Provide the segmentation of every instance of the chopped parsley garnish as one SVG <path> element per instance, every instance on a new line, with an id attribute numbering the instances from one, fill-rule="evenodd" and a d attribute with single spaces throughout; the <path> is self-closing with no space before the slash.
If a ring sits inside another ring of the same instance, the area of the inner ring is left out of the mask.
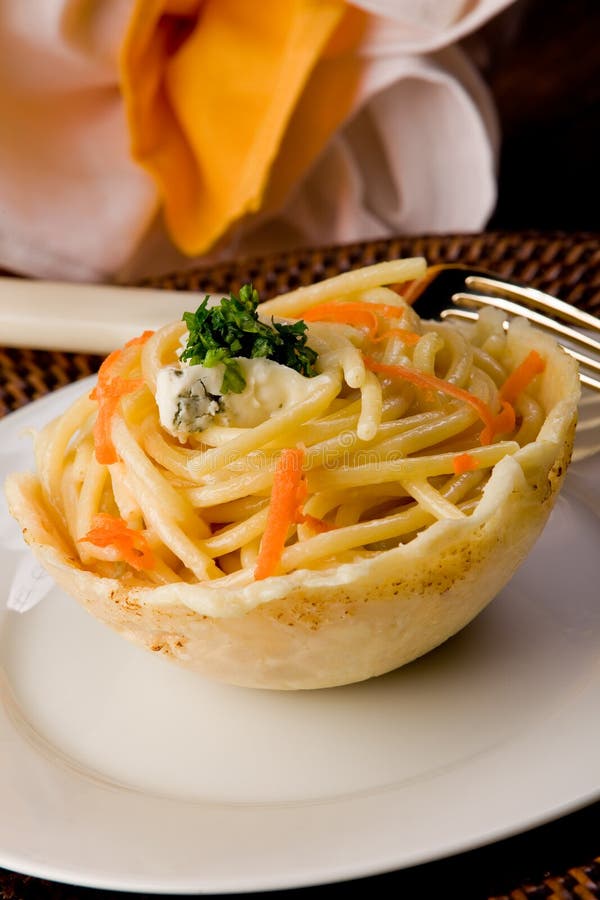
<path id="1" fill-rule="evenodd" d="M 209 368 L 223 362 L 225 370 L 221 389 L 222 393 L 242 393 L 246 384 L 242 370 L 235 358 L 267 358 L 293 369 L 308 378 L 317 375 L 314 366 L 318 354 L 307 345 L 306 323 L 300 320 L 291 324 L 273 322 L 269 325 L 260 321 L 256 311 L 259 301 L 258 293 L 250 284 L 242 285 L 238 297 L 232 293 L 217 305 L 208 307 L 208 295 L 194 313 L 184 312 L 183 317 L 189 332 L 187 343 L 180 358 L 192 365 L 199 364 Z"/>

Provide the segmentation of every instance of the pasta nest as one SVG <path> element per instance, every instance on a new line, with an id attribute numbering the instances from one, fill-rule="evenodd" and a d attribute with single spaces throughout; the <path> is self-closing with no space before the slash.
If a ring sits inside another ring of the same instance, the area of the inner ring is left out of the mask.
<path id="1" fill-rule="evenodd" d="M 398 330 L 376 340 L 357 325 L 315 321 L 309 328 L 309 341 L 319 352 L 321 373 L 307 381 L 309 402 L 275 413 L 253 428 L 212 427 L 182 440 L 161 430 L 154 398 L 157 371 L 173 358 L 181 339 L 182 324 L 169 325 L 131 352 L 125 375 L 132 379 L 132 391 L 118 401 L 110 425 L 116 460 L 102 464 L 93 456 L 97 401 L 86 395 L 36 437 L 36 472 L 12 474 L 5 483 L 9 506 L 32 550 L 57 583 L 96 617 L 136 643 L 215 680 L 253 688 L 312 689 L 358 682 L 396 669 L 432 650 L 470 623 L 501 590 L 527 556 L 546 523 L 570 462 L 580 389 L 576 364 L 550 337 L 515 319 L 506 330 L 494 315 L 458 326 L 422 321 L 388 285 L 416 278 L 425 270 L 422 260 L 403 260 L 349 273 L 262 304 L 263 313 L 294 319 L 323 304 L 350 297 L 352 302 L 397 304 L 399 323 L 418 336 L 409 348 Z M 462 386 L 498 410 L 498 386 L 535 350 L 545 365 L 515 400 L 516 420 L 512 432 L 481 443 L 482 424 L 476 410 L 457 398 L 392 378 L 363 365 L 370 352 L 392 364 L 400 362 Z M 304 452 L 305 520 L 291 524 L 275 572 L 257 580 L 254 573 L 270 508 L 274 471 L 283 448 L 301 446 Z M 96 547 L 83 539 L 99 510 L 120 516 L 130 529 L 143 533 L 156 562 L 151 569 L 134 568 L 112 546 Z M 466 471 L 456 469 L 456 459 L 467 460 Z"/>

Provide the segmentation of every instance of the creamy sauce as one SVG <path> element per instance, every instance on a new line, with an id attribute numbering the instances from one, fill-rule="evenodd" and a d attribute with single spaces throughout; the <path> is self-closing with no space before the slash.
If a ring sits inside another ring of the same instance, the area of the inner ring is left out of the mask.
<path id="1" fill-rule="evenodd" d="M 237 361 L 246 381 L 246 388 L 240 393 L 220 393 L 225 368 L 223 364 L 208 368 L 201 365 L 181 366 L 168 366 L 158 371 L 156 397 L 161 425 L 172 434 L 179 436 L 199 432 L 213 424 L 235 427 L 254 427 L 267 419 L 273 414 L 306 399 L 311 380 L 288 367 L 264 358 L 248 359 L 238 357 Z"/>

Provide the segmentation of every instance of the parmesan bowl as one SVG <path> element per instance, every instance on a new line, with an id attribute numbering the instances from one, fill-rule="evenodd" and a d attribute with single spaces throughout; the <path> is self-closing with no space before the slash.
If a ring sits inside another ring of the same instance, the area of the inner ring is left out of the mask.
<path id="1" fill-rule="evenodd" d="M 308 320 L 307 341 L 319 355 L 316 370 L 306 379 L 306 401 L 294 382 L 293 402 L 265 412 L 264 420 L 245 427 L 229 415 L 227 399 L 211 400 L 213 420 L 196 433 L 168 432 L 156 406 L 156 375 L 166 365 L 176 365 L 183 332 L 179 322 L 124 350 L 116 377 L 129 381 L 98 426 L 102 377 L 94 397 L 85 396 L 36 437 L 36 471 L 10 475 L 5 486 L 10 510 L 37 558 L 60 586 L 97 618 L 134 642 L 212 679 L 248 687 L 288 690 L 330 687 L 365 680 L 403 666 L 438 646 L 471 622 L 507 583 L 535 544 L 554 505 L 571 457 L 580 388 L 576 365 L 553 340 L 519 319 L 511 322 L 507 335 L 496 317 L 457 326 L 422 321 L 388 285 L 420 277 L 424 261 L 403 260 L 373 267 L 297 291 L 257 308 L 262 319 Z M 275 512 L 278 473 L 287 448 L 300 455 L 294 506 L 277 553 Z M 506 382 L 533 354 L 544 363 L 508 403 Z M 118 520 L 127 541 L 99 538 L 98 516 Z M 437 379 L 432 387 L 395 378 L 407 369 Z M 475 406 L 437 386 L 439 380 L 473 394 Z M 344 322 L 329 320 L 323 311 L 345 301 Z M 491 411 L 491 430 L 483 440 L 482 409 Z M 112 455 L 98 459 L 99 440 L 107 440 Z M 501 418 L 509 408 L 515 413 L 512 428 Z"/>

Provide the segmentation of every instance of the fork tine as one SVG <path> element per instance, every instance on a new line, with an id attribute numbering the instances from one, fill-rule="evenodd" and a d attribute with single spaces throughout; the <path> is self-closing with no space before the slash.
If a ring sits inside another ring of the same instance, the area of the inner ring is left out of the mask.
<path id="1" fill-rule="evenodd" d="M 561 344 L 566 353 L 576 359 L 579 363 L 596 372 L 600 372 L 600 360 L 592 358 L 570 347 Z M 479 317 L 477 312 L 460 309 L 448 309 L 441 312 L 441 318 L 457 318 L 465 320 L 474 321 Z M 581 383 L 597 391 L 600 391 L 600 380 L 589 375 L 584 372 L 580 372 L 580 379 Z M 508 327 L 508 323 L 505 323 L 505 327 Z"/>
<path id="2" fill-rule="evenodd" d="M 457 293 L 452 296 L 452 302 L 471 306 L 490 306 L 514 316 L 521 316 L 538 325 L 574 343 L 588 348 L 600 354 L 600 341 L 593 338 L 557 321 L 524 306 L 502 298 L 464 293 Z"/>
<path id="3" fill-rule="evenodd" d="M 600 359 L 594 359 L 583 354 L 574 349 L 561 344 L 564 350 L 582 365 L 584 365 L 596 372 L 600 373 Z"/>
<path id="4" fill-rule="evenodd" d="M 468 288 L 485 294 L 489 292 L 500 297 L 520 301 L 526 305 L 530 305 L 551 315 L 558 315 L 572 323 L 595 331 L 600 332 L 600 319 L 550 295 L 531 287 L 521 286 L 492 278 L 474 274 L 465 277 L 465 283 Z"/>
<path id="5" fill-rule="evenodd" d="M 580 380 L 582 384 L 595 390 L 600 391 L 600 380 L 599 380 L 580 372 Z"/>

